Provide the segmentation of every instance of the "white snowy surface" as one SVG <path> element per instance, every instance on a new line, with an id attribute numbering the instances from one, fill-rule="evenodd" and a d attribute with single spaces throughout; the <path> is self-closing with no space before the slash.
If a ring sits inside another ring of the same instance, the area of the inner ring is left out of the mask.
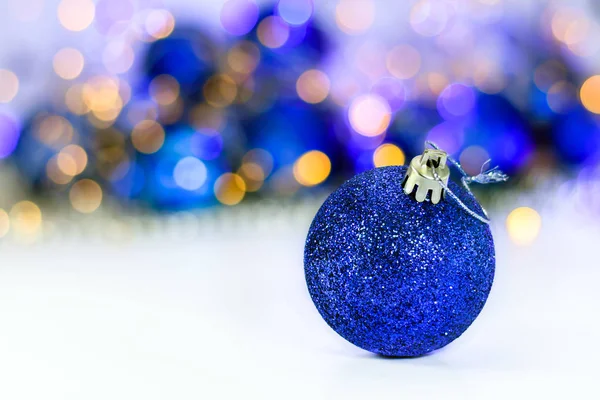
<path id="1" fill-rule="evenodd" d="M 531 201 L 520 198 L 493 213 L 497 255 L 497 276 L 489 302 L 475 324 L 456 342 L 429 356 L 412 359 L 388 359 L 371 355 L 344 341 L 324 323 L 311 302 L 304 281 L 302 259 L 305 234 L 318 203 L 286 208 L 251 206 L 199 219 L 189 216 L 155 219 L 91 220 L 70 225 L 58 219 L 46 223 L 50 232 L 31 245 L 8 239 L 0 244 L 0 399 L 87 399 L 149 399 L 418 398 L 596 398 L 600 394 L 596 383 L 600 353 L 597 246 L 600 241 L 600 229 L 571 202 L 538 208 L 544 220 L 540 236 L 531 247 L 516 247 L 508 238 L 502 222 L 510 209 Z"/>

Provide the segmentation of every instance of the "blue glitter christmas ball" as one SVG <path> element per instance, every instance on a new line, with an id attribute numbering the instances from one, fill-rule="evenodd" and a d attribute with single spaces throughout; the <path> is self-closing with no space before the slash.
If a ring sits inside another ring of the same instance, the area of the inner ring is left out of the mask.
<path id="1" fill-rule="evenodd" d="M 321 316 L 342 337 L 363 349 L 386 356 L 410 357 L 423 355 L 445 346 L 460 336 L 474 321 L 484 306 L 492 285 L 495 267 L 494 243 L 489 226 L 472 217 L 448 196 L 436 206 L 428 202 L 420 203 L 403 192 L 402 184 L 407 167 L 384 167 L 365 172 L 346 182 L 327 199 L 312 222 L 307 238 L 304 257 L 306 280 L 310 294 Z M 471 209 L 481 213 L 482 209 L 475 198 L 457 184 L 450 182 L 449 187 Z"/>

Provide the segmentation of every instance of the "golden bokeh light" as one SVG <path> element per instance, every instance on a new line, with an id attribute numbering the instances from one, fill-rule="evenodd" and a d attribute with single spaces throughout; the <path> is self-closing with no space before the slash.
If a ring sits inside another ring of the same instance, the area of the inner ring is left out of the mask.
<path id="1" fill-rule="evenodd" d="M 173 31 L 175 27 L 175 18 L 169 11 L 161 9 L 162 10 L 152 10 L 147 16 L 145 22 L 145 29 L 148 35 L 157 40 L 165 38 L 169 36 Z"/>
<path id="2" fill-rule="evenodd" d="M 161 148 L 164 143 L 165 137 L 165 132 L 162 126 L 154 120 L 143 120 L 134 127 L 131 134 L 132 143 L 135 148 L 142 153 L 147 154 L 151 154 L 156 152 Z"/>
<path id="3" fill-rule="evenodd" d="M 271 174 L 274 165 L 274 161 L 272 155 L 267 151 L 258 147 L 247 152 L 242 159 L 242 164 L 257 164 L 261 169 L 265 179 Z"/>
<path id="4" fill-rule="evenodd" d="M 360 96 L 354 99 L 351 104 L 348 111 L 349 121 L 353 129 L 360 134 L 365 136 L 372 137 L 380 135 L 387 130 L 391 122 L 391 110 L 389 105 L 384 99 L 379 96 L 370 94 Z"/>
<path id="5" fill-rule="evenodd" d="M 38 139 L 47 146 L 57 149 L 59 149 L 71 143 L 75 133 L 73 127 L 69 121 L 62 116 L 54 115 L 42 115 L 36 120 L 35 129 L 35 133 Z"/>
<path id="6" fill-rule="evenodd" d="M 600 114 L 600 75 L 596 75 L 587 79 L 582 86 L 580 92 L 580 98 L 583 105 L 587 110 L 595 114 Z"/>
<path id="7" fill-rule="evenodd" d="M 66 174 L 62 171 L 58 164 L 58 154 L 49 159 L 46 165 L 46 174 L 49 179 L 53 182 L 59 185 L 65 185 L 71 182 L 74 176 Z"/>
<path id="8" fill-rule="evenodd" d="M 448 86 L 449 82 L 447 78 L 443 74 L 436 72 L 432 72 L 427 75 L 427 82 L 429 89 L 433 94 L 437 96 L 442 93 L 443 90 Z"/>
<path id="9" fill-rule="evenodd" d="M 119 85 L 116 80 L 105 76 L 97 76 L 90 79 L 84 84 L 83 91 L 84 100 L 91 110 L 100 110 L 102 111 L 111 109 L 118 100 L 119 96 Z"/>
<path id="10" fill-rule="evenodd" d="M 315 186 L 325 181 L 329 176 L 331 172 L 331 163 L 328 156 L 322 152 L 314 150 L 304 154 L 294 163 L 293 174 L 297 182 L 304 186 Z"/>
<path id="11" fill-rule="evenodd" d="M 1 238 L 5 237 L 8 233 L 10 229 L 10 219 L 8 214 L 4 209 L 0 209 L 0 238 Z"/>
<path id="12" fill-rule="evenodd" d="M 353 0 L 341 0 L 336 7 L 335 18 L 338 28 L 345 33 L 352 35 L 355 35 L 363 33 L 371 27 L 375 18 L 375 3 L 371 0 L 363 0 L 359 1 Z"/>
<path id="13" fill-rule="evenodd" d="M 95 211 L 101 206 L 103 195 L 102 190 L 99 184 L 92 180 L 88 179 L 84 179 L 74 183 L 69 192 L 69 198 L 72 206 L 76 211 L 87 214 Z"/>
<path id="14" fill-rule="evenodd" d="M 180 86 L 177 80 L 173 77 L 169 75 L 164 74 L 156 77 L 150 82 L 149 89 L 149 93 L 151 97 L 157 104 L 164 105 L 169 105 L 176 101 L 179 96 L 180 90 Z"/>
<path id="15" fill-rule="evenodd" d="M 115 121 L 115 120 L 111 119 L 107 120 L 102 120 L 97 117 L 95 113 L 91 113 L 87 115 L 87 119 L 88 123 L 92 125 L 95 128 L 99 130 L 104 130 L 110 128 L 114 125 Z M 107 116 L 109 116 L 108 113 L 107 111 Z"/>
<path id="16" fill-rule="evenodd" d="M 238 171 L 238 173 L 244 180 L 246 184 L 246 188 L 247 192 L 255 192 L 259 190 L 262 186 L 265 179 L 265 173 L 263 169 L 259 164 L 252 162 L 247 162 L 242 164 Z"/>
<path id="17" fill-rule="evenodd" d="M 72 31 L 81 31 L 87 28 L 92 22 L 95 16 L 95 6 L 93 1 L 89 0 L 61 0 L 58 6 L 58 18 L 62 26 L 66 29 Z"/>
<path id="18" fill-rule="evenodd" d="M 96 117 L 95 114 L 91 113 L 87 115 L 87 120 L 90 125 L 99 130 L 102 130 L 107 129 L 113 126 L 115 121 L 114 120 L 106 121 L 101 120 Z"/>
<path id="19" fill-rule="evenodd" d="M 508 216 L 506 222 L 506 228 L 510 238 L 516 244 L 522 246 L 531 245 L 537 238 L 541 230 L 542 222 L 541 217 L 537 211 L 528 207 L 521 207 L 512 211 Z"/>
<path id="20" fill-rule="evenodd" d="M 296 83 L 296 89 L 298 94 L 301 99 L 310 104 L 316 104 L 325 100 L 329 94 L 330 86 L 330 81 L 327 75 L 323 72 L 312 68 L 311 70 L 305 71 L 298 79 Z"/>
<path id="21" fill-rule="evenodd" d="M 390 74 L 399 79 L 409 79 L 415 76 L 419 72 L 421 65 L 421 54 L 413 47 L 406 44 L 402 44 L 391 49 L 388 53 L 386 59 L 386 66 Z"/>
<path id="22" fill-rule="evenodd" d="M 66 80 L 71 80 L 77 78 L 81 73 L 84 67 L 84 58 L 81 52 L 73 48 L 63 48 L 56 53 L 53 59 L 53 69 L 58 76 Z"/>
<path id="23" fill-rule="evenodd" d="M 15 73 L 9 70 L 5 69 L 0 69 L 0 103 L 8 103 L 12 101 L 17 94 L 19 89 L 19 82 L 18 78 Z"/>
<path id="24" fill-rule="evenodd" d="M 257 36 L 260 42 L 266 47 L 275 49 L 283 46 L 287 41 L 289 37 L 289 27 L 282 18 L 275 16 L 269 16 L 262 20 L 258 26 L 257 31 Z"/>
<path id="25" fill-rule="evenodd" d="M 254 181 L 263 181 L 265 178 L 265 173 L 260 165 L 256 163 L 252 162 L 242 164 L 240 170 L 244 177 Z"/>
<path id="26" fill-rule="evenodd" d="M 57 165 L 60 171 L 64 174 L 71 177 L 76 175 L 77 168 L 77 164 L 74 158 L 68 153 L 64 153 L 61 151 L 57 156 Z"/>
<path id="27" fill-rule="evenodd" d="M 92 110 L 94 116 L 97 120 L 108 123 L 107 126 L 110 126 L 116 119 L 120 114 L 122 110 L 123 106 L 123 101 L 119 95 L 114 103 L 111 108 L 105 109 L 96 109 Z"/>
<path id="28" fill-rule="evenodd" d="M 65 104 L 69 110 L 73 113 L 77 115 L 83 115 L 90 111 L 89 107 L 85 102 L 83 96 L 83 84 L 76 84 L 68 88 L 65 94 Z"/>
<path id="29" fill-rule="evenodd" d="M 119 81 L 111 77 L 98 75 L 91 78 L 83 85 L 82 91 L 83 99 L 86 105 L 94 114 L 106 112 L 110 113 L 112 110 L 119 109 L 123 105 L 119 90 Z"/>
<path id="30" fill-rule="evenodd" d="M 404 165 L 405 161 L 405 155 L 403 151 L 397 146 L 393 144 L 387 143 L 381 145 L 374 151 L 373 158 L 373 163 L 375 167 L 395 166 L 400 165 Z"/>
<path id="31" fill-rule="evenodd" d="M 249 75 L 255 70 L 260 60 L 260 51 L 256 45 L 248 41 L 242 41 L 234 46 L 227 54 L 227 64 L 233 72 L 244 75 Z"/>
<path id="32" fill-rule="evenodd" d="M 571 24 L 567 30 L 565 36 L 564 43 L 571 46 L 579 44 L 585 40 L 588 36 L 590 32 L 590 23 L 589 19 L 584 17 L 579 19 L 574 23 Z"/>
<path id="33" fill-rule="evenodd" d="M 229 173 L 225 173 L 219 177 L 215 183 L 214 188 L 215 196 L 220 203 L 230 206 L 236 205 L 242 201 L 246 192 L 246 185 L 244 179 L 237 174 Z"/>
<path id="34" fill-rule="evenodd" d="M 22 201 L 15 204 L 11 209 L 9 214 L 11 222 L 11 227 L 18 236 L 27 237 L 35 236 L 40 231 L 42 224 L 42 214 L 40 208 L 34 203 L 30 201 Z"/>
<path id="35" fill-rule="evenodd" d="M 203 91 L 207 103 L 214 107 L 221 108 L 226 107 L 233 103 L 237 96 L 237 86 L 233 79 L 229 76 L 224 74 L 220 74 L 210 77 L 204 86 Z"/>
<path id="36" fill-rule="evenodd" d="M 88 158 L 86 151 L 79 145 L 72 144 L 67 146 L 61 150 L 57 156 L 57 164 L 60 170 L 67 175 L 74 176 L 81 174 L 87 166 Z"/>
<path id="37" fill-rule="evenodd" d="M 580 10 L 572 8 L 559 8 L 552 17 L 551 24 L 551 30 L 554 37 L 559 41 L 569 46 L 578 44 L 584 40 L 589 35 L 590 27 L 590 22 L 586 15 Z"/>

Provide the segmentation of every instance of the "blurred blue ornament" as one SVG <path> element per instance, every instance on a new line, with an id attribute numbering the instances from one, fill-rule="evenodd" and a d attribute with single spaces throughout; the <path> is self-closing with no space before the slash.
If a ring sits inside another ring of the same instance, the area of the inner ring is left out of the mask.
<path id="1" fill-rule="evenodd" d="M 224 143 L 222 135 L 218 132 L 210 129 L 204 129 L 196 132 L 192 137 L 190 141 L 190 148 L 195 156 L 206 161 L 217 159 L 221 156 L 224 148 Z"/>
<path id="2" fill-rule="evenodd" d="M 581 106 L 578 106 L 564 115 L 558 116 L 553 127 L 553 132 L 555 151 L 563 161 L 572 164 L 582 164 L 587 162 L 596 161 L 600 153 L 600 121 L 599 117 L 592 114 Z"/>
<path id="3" fill-rule="evenodd" d="M 110 174 L 109 180 L 109 186 L 113 194 L 120 199 L 125 201 L 132 200 L 136 200 L 140 198 L 145 185 L 146 178 L 146 174 L 142 166 L 136 160 L 126 160 L 119 164 L 117 168 Z"/>
<path id="4" fill-rule="evenodd" d="M 144 64 L 145 72 L 150 79 L 160 75 L 166 74 L 171 76 L 177 80 L 180 86 L 182 95 L 196 100 L 200 97 L 204 83 L 216 71 L 216 49 L 210 38 L 200 31 L 194 28 L 176 28 L 170 36 L 153 42 L 149 47 L 146 54 Z"/>
<path id="5" fill-rule="evenodd" d="M 296 99 L 279 99 L 267 112 L 251 117 L 242 120 L 242 127 L 246 135 L 248 149 L 260 148 L 269 152 L 273 159 L 273 170 L 286 166 L 291 166 L 300 156 L 309 151 L 316 150 L 323 152 L 329 157 L 335 169 L 341 156 L 341 148 L 332 130 L 332 117 L 328 111 L 319 106 L 311 105 Z"/>
<path id="6" fill-rule="evenodd" d="M 346 179 L 356 174 L 373 168 L 373 152 L 378 146 L 382 144 L 385 138 L 385 133 L 374 137 L 369 137 L 361 135 L 353 130 L 350 126 L 348 122 L 340 118 L 334 121 L 333 128 L 337 139 L 343 148 L 344 154 L 338 172 L 342 177 Z"/>
<path id="7" fill-rule="evenodd" d="M 130 182 L 130 190 L 134 189 L 140 179 L 145 179 L 145 185 L 138 195 L 144 202 L 157 209 L 166 210 L 183 210 L 209 206 L 216 203 L 214 188 L 216 180 L 224 173 L 229 171 L 228 163 L 222 154 L 222 142 L 217 132 L 207 132 L 197 131 L 188 125 L 178 125 L 166 129 L 166 135 L 164 144 L 157 152 L 148 155 L 138 154 L 134 171 L 125 178 Z"/>
<path id="8" fill-rule="evenodd" d="M 372 170 L 356 176 L 344 184 L 327 199 L 313 220 L 306 241 L 304 260 L 306 280 L 313 302 L 326 323 L 348 341 L 368 351 L 388 356 L 412 357 L 423 355 L 445 346 L 460 336 L 475 320 L 485 304 L 493 282 L 495 266 L 494 242 L 489 226 L 475 219 L 449 197 L 435 205 L 430 202 L 418 202 L 404 193 L 402 185 L 407 167 L 386 167 Z M 452 181 L 449 188 L 470 208 L 482 214 L 481 208 L 474 196 Z"/>
<path id="9" fill-rule="evenodd" d="M 295 25 L 289 21 L 299 17 L 287 16 L 288 20 L 278 14 L 277 6 L 263 11 L 255 28 L 245 38 L 260 45 L 262 61 L 260 67 L 270 69 L 290 68 L 294 70 L 302 70 L 319 63 L 329 53 L 331 46 L 326 35 L 311 15 L 301 25 Z"/>
<path id="10" fill-rule="evenodd" d="M 400 112 L 396 114 L 387 132 L 387 139 L 399 145 L 405 153 L 408 160 L 417 155 L 421 154 L 423 150 L 423 144 L 427 137 L 428 132 L 443 121 L 435 109 L 424 104 L 417 103 L 405 108 Z"/>
<path id="11" fill-rule="evenodd" d="M 263 67 L 254 72 L 250 89 L 251 93 L 251 97 L 249 100 L 234 106 L 239 119 L 253 118 L 258 115 L 266 112 L 287 92 L 289 95 L 292 90 L 295 90 L 295 86 L 290 83 L 295 80 L 291 78 L 291 75 L 285 78 L 281 75 L 274 75 L 274 71 L 268 71 Z M 288 85 L 283 84 L 286 80 L 291 84 Z M 298 78 L 296 73 L 295 79 Z"/>
<path id="12" fill-rule="evenodd" d="M 375 136 L 366 136 L 359 133 L 354 130 L 351 125 L 348 118 L 348 113 L 344 113 L 344 115 L 334 119 L 332 124 L 335 137 L 342 148 L 344 153 L 340 167 L 339 172 L 342 177 L 346 179 L 356 174 L 373 168 L 373 151 L 386 140 L 386 133 L 384 132 Z"/>
<path id="13" fill-rule="evenodd" d="M 507 173 L 514 174 L 527 165 L 533 154 L 534 144 L 530 136 L 530 130 L 527 122 L 524 117 L 507 99 L 500 95 L 479 94 L 472 112 L 464 120 L 464 147 L 473 146 L 479 146 L 487 151 L 494 164 Z"/>
<path id="14" fill-rule="evenodd" d="M 374 167 L 373 158 L 373 154 L 376 148 L 382 144 L 385 139 L 381 136 L 374 138 L 368 138 L 376 140 L 371 143 L 366 143 L 361 141 L 351 140 L 347 142 L 345 150 L 347 159 L 351 161 L 351 166 L 348 171 L 344 171 L 344 177 L 346 177 L 372 169 Z"/>
<path id="15" fill-rule="evenodd" d="M 53 169 L 59 166 L 57 157 L 64 148 L 70 145 L 77 145 L 87 152 L 92 147 L 93 139 L 89 128 L 80 117 L 54 112 L 50 106 L 48 109 L 37 112 L 27 119 L 22 128 L 19 139 L 13 154 L 14 163 L 22 174 L 35 188 L 43 185 L 52 184 Z M 53 183 L 67 183 L 69 181 Z"/>
<path id="16" fill-rule="evenodd" d="M 506 99 L 500 95 L 490 95 L 476 92 L 466 85 L 453 84 L 451 88 L 441 94 L 437 102 L 437 110 L 418 105 L 406 109 L 397 115 L 388 132 L 388 137 L 396 141 L 405 152 L 408 159 L 421 153 L 423 140 L 431 140 L 447 150 L 450 154 L 457 155 L 467 147 L 478 146 L 485 149 L 495 164 L 508 173 L 515 173 L 525 166 L 533 155 L 534 147 L 528 124 L 523 115 Z"/>
<path id="17" fill-rule="evenodd" d="M 533 118 L 539 121 L 544 122 L 548 122 L 554 117 L 555 113 L 550 107 L 548 101 L 548 95 L 544 92 L 539 89 L 533 84 L 531 90 L 529 94 L 529 99 L 530 111 Z"/>

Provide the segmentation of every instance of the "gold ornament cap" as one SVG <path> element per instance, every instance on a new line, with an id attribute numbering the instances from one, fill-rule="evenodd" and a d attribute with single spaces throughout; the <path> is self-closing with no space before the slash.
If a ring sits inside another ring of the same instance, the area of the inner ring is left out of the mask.
<path id="1" fill-rule="evenodd" d="M 403 185 L 405 194 L 410 195 L 414 192 L 414 198 L 419 202 L 423 202 L 428 199 L 434 204 L 438 204 L 445 196 L 445 191 L 440 181 L 447 187 L 450 171 L 447 162 L 448 156 L 446 152 L 436 149 L 426 149 L 422 155 L 414 157 L 409 166 L 405 180 Z"/>

